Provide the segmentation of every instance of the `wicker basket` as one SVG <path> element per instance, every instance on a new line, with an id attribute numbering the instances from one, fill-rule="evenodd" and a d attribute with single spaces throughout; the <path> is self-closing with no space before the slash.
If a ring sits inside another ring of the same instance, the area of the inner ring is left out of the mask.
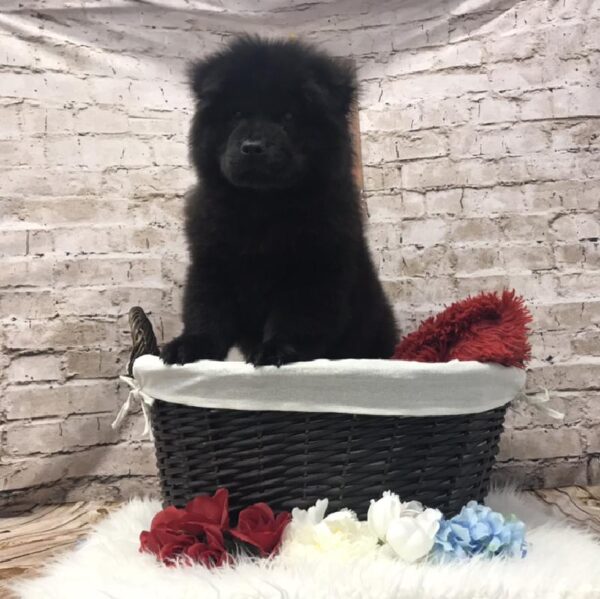
<path id="1" fill-rule="evenodd" d="M 405 500 L 418 500 L 429 506 L 439 508 L 447 515 L 452 515 L 471 499 L 482 500 L 487 493 L 507 404 L 484 412 L 458 415 L 416 417 L 258 410 L 239 410 L 192 407 L 155 399 L 152 408 L 152 426 L 164 503 L 180 506 L 198 494 L 212 492 L 221 486 L 229 488 L 231 508 L 234 512 L 254 502 L 265 501 L 276 510 L 289 510 L 294 507 L 309 507 L 319 498 L 328 497 L 331 511 L 347 506 L 364 517 L 371 498 L 379 497 L 384 490 L 394 490 Z M 149 347 L 154 351 L 156 347 L 152 331 L 142 312 L 131 317 L 134 342 L 133 358 Z"/>

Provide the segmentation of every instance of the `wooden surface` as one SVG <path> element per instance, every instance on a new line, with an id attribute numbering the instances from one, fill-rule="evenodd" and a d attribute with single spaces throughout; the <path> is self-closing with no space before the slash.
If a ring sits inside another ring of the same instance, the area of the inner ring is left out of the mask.
<path id="1" fill-rule="evenodd" d="M 1 589 L 2 582 L 16 576 L 35 574 L 50 558 L 71 547 L 88 533 L 93 525 L 117 506 L 85 502 L 72 504 L 40 507 L 20 516 L 0 519 L 0 599 L 9 598 L 8 591 Z M 591 529 L 600 536 L 600 485 L 591 487 L 572 487 L 532 491 L 535 497 L 563 514 L 576 524 Z"/>
<path id="2" fill-rule="evenodd" d="M 557 510 L 574 523 L 589 528 L 600 536 L 600 485 L 584 487 L 577 486 L 554 489 L 547 489 L 534 491 L 530 492 L 541 501 Z"/>
<path id="3" fill-rule="evenodd" d="M 34 574 L 47 563 L 50 558 L 71 547 L 88 533 L 93 525 L 104 517 L 117 506 L 85 502 L 64 505 L 42 506 L 20 516 L 0 518 L 0 598 L 4 599 L 10 596 L 2 584 L 11 578 L 25 574 L 29 575 Z"/>

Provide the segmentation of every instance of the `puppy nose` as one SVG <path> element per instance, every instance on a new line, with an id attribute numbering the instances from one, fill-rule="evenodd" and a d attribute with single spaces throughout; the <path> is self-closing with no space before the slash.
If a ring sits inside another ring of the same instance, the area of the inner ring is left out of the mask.
<path id="1" fill-rule="evenodd" d="M 251 155 L 255 155 L 262 154 L 265 150 L 263 141 L 259 140 L 245 140 L 241 143 L 241 147 L 240 147 L 242 154 Z"/>

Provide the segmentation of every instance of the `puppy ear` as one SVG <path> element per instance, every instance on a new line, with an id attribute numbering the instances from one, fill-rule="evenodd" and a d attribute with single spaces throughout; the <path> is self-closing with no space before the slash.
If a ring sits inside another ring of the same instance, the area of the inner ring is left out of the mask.
<path id="1" fill-rule="evenodd" d="M 217 75 L 218 69 L 215 69 L 214 60 L 200 60 L 190 64 L 188 68 L 188 80 L 193 93 L 196 99 L 203 102 L 208 102 L 213 95 L 218 91 L 220 84 L 220 79 Z"/>
<path id="2" fill-rule="evenodd" d="M 350 60 L 327 57 L 319 62 L 313 72 L 313 76 L 306 85 L 306 92 L 310 100 L 316 101 L 330 109 L 347 116 L 356 101 L 357 91 L 356 69 Z"/>

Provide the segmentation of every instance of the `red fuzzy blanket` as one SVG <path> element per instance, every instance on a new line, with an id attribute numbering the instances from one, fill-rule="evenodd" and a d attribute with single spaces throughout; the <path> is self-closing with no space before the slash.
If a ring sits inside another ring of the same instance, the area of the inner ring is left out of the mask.
<path id="1" fill-rule="evenodd" d="M 531 349 L 528 339 L 528 325 L 532 320 L 522 298 L 517 296 L 514 290 L 497 293 L 484 293 L 453 304 L 439 314 L 424 321 L 416 331 L 404 337 L 396 348 L 393 359 L 427 362 L 445 362 L 455 359 L 465 361 L 493 362 L 508 366 L 523 367 L 530 358 Z"/>

